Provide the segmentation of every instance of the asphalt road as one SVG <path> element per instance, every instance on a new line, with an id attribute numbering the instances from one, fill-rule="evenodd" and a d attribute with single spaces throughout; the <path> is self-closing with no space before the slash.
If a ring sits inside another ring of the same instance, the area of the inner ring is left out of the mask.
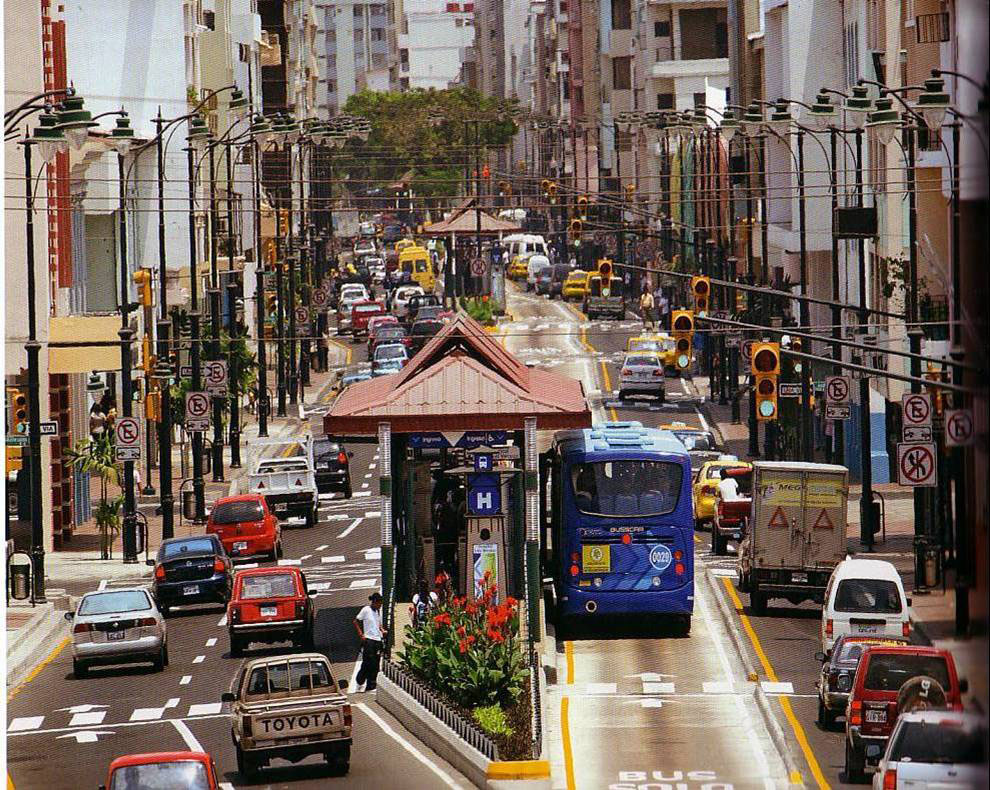
<path id="1" fill-rule="evenodd" d="M 231 658 L 222 607 L 187 607 L 168 619 L 170 666 L 159 674 L 146 667 L 93 669 L 84 681 L 72 675 L 71 649 L 66 647 L 8 702 L 8 788 L 51 790 L 95 787 L 105 781 L 107 766 L 114 757 L 130 753 L 165 750 L 203 749 L 213 755 L 226 787 L 359 788 L 420 788 L 471 787 L 469 782 L 422 744 L 375 703 L 373 694 L 350 693 L 354 722 L 351 770 L 347 777 L 334 778 L 315 757 L 298 764 L 278 762 L 251 784 L 237 773 L 228 713 L 219 700 L 242 660 Z M 380 588 L 377 448 L 373 445 L 354 445 L 351 466 L 354 497 L 345 501 L 337 495 L 322 500 L 319 523 L 314 529 L 284 528 L 285 564 L 299 564 L 317 593 L 316 647 L 331 658 L 336 675 L 348 679 L 353 692 L 358 642 L 352 619 L 372 591 Z M 249 650 L 248 657 L 292 651 L 289 645 Z M 322 433 L 321 417 L 315 413 L 311 419 L 314 432 Z M 364 345 L 353 345 L 355 361 L 364 355 Z M 128 579 L 111 581 L 110 586 L 126 586 Z"/>

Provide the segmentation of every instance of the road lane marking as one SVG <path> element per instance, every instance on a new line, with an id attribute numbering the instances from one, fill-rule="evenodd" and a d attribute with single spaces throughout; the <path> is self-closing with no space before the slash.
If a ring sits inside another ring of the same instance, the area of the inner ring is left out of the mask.
<path id="1" fill-rule="evenodd" d="M 365 518 L 377 518 L 381 516 L 381 511 L 365 511 Z"/>
<path id="2" fill-rule="evenodd" d="M 40 728 L 46 716 L 33 716 L 31 717 L 19 717 L 12 720 L 8 726 L 7 730 L 9 733 L 36 730 Z"/>
<path id="3" fill-rule="evenodd" d="M 830 786 L 820 767 L 802 726 L 795 715 L 788 696 L 779 696 L 778 699 L 815 780 L 821 790 L 829 790 Z M 725 577 L 722 580 L 753 647 L 769 680 L 777 684 L 779 680 L 757 636 L 748 616 L 743 611 L 743 606 L 731 580 Z"/>
<path id="4" fill-rule="evenodd" d="M 358 517 L 342 532 L 337 536 L 338 539 L 342 539 L 346 537 L 360 524 L 364 517 Z"/>
<path id="5" fill-rule="evenodd" d="M 281 559 L 277 561 L 277 565 L 281 567 L 295 566 L 299 566 L 301 563 L 301 559 Z"/>
<path id="6" fill-rule="evenodd" d="M 370 484 L 366 482 L 361 484 L 363 489 L 368 488 Z M 370 490 L 368 493 L 370 494 Z"/>
<path id="7" fill-rule="evenodd" d="M 206 648 L 207 647 L 212 647 L 216 645 L 218 641 L 216 637 L 212 637 L 208 639 L 207 639 L 205 643 Z"/>
<path id="8" fill-rule="evenodd" d="M 108 584 L 108 580 L 106 579 L 102 579 L 99 583 L 97 590 L 101 592 L 106 590 L 106 588 Z"/>
<path id="9" fill-rule="evenodd" d="M 372 492 L 368 491 L 358 491 L 353 493 L 353 497 L 370 497 Z M 362 485 L 367 485 L 366 483 Z"/>
<path id="10" fill-rule="evenodd" d="M 705 694 L 732 694 L 734 690 L 732 682 L 718 681 L 707 681 L 702 683 L 702 689 Z"/>
<path id="11" fill-rule="evenodd" d="M 358 579 L 352 581 L 349 586 L 350 589 L 368 589 L 376 586 L 377 579 Z"/>
<path id="12" fill-rule="evenodd" d="M 65 647 L 71 643 L 72 638 L 67 636 L 54 648 L 44 660 L 33 669 L 21 683 L 8 693 L 7 698 L 8 702 L 12 699 L 25 687 L 49 664 L 58 656 Z"/>
<path id="13" fill-rule="evenodd" d="M 218 621 L 217 626 L 219 627 L 223 627 L 227 625 L 227 616 L 226 614 Z"/>
<path id="14" fill-rule="evenodd" d="M 179 682 L 179 685 L 187 685 L 191 682 L 192 676 L 190 675 L 183 675 Z"/>
<path id="15" fill-rule="evenodd" d="M 328 544 L 323 544 L 319 546 L 314 550 L 318 551 L 323 551 L 327 549 L 328 548 Z"/>
<path id="16" fill-rule="evenodd" d="M 371 472 L 369 472 L 364 475 L 365 480 L 366 479 L 370 479 L 373 476 Z"/>
<path id="17" fill-rule="evenodd" d="M 167 709 L 169 709 L 177 707 L 180 701 L 180 698 L 170 698 L 166 703 L 164 707 Z"/>
<path id="18" fill-rule="evenodd" d="M 332 556 L 327 556 L 321 557 L 321 563 L 325 564 L 332 563 L 340 563 L 344 562 L 345 558 L 343 555 L 336 555 Z"/>
<path id="19" fill-rule="evenodd" d="M 192 663 L 195 664 L 201 663 L 205 660 L 205 656 L 203 655 L 198 655 L 193 659 Z"/>
<path id="20" fill-rule="evenodd" d="M 164 714 L 165 708 L 163 707 L 159 707 L 155 708 L 138 708 L 134 709 L 130 717 L 130 721 L 148 721 L 161 719 Z"/>
<path id="21" fill-rule="evenodd" d="M 192 751 L 200 752 L 204 751 L 202 746 L 185 723 L 181 720 L 172 718 L 171 722 L 187 746 Z"/>
<path id="22" fill-rule="evenodd" d="M 565 641 L 566 676 L 566 684 L 573 684 L 574 680 L 574 667 L 573 644 L 571 641 Z"/>
<path id="23" fill-rule="evenodd" d="M 209 703 L 193 704 L 189 706 L 188 717 L 194 717 L 198 716 L 219 714 L 221 712 L 223 703 L 219 702 L 214 703 Z"/>
<path id="24" fill-rule="evenodd" d="M 370 463 L 368 468 L 370 469 L 374 469 L 377 467 L 377 463 L 373 463 Z"/>
<path id="25" fill-rule="evenodd" d="M 103 721 L 107 714 L 107 711 L 103 710 L 102 711 L 84 712 L 74 714 L 70 720 L 69 726 L 93 726 L 100 725 Z"/>
<path id="26" fill-rule="evenodd" d="M 793 683 L 789 682 L 773 682 L 765 681 L 760 683 L 763 691 L 769 694 L 785 694 L 790 695 L 794 693 Z"/>
<path id="27" fill-rule="evenodd" d="M 644 699 L 640 701 L 641 707 L 646 708 L 661 708 L 663 705 L 662 701 L 659 699 L 650 698 L 652 699 Z"/>
<path id="28" fill-rule="evenodd" d="M 617 691 L 617 683 L 589 683 L 585 685 L 585 694 L 590 695 L 614 695 Z"/>
<path id="29" fill-rule="evenodd" d="M 156 719 L 122 722 L 106 725 L 105 726 L 114 728 L 129 727 L 137 727 L 169 723 L 173 721 L 180 721 L 183 719 L 165 719 L 160 718 Z M 8 731 L 8 737 L 17 737 L 41 734 L 50 734 L 70 732 L 80 733 L 78 729 L 67 727 L 53 728 L 41 730 L 12 733 Z M 223 718 L 229 720 L 229 714 L 225 713 L 214 715 L 196 717 L 197 721 L 216 718 Z"/>
<path id="30" fill-rule="evenodd" d="M 462 786 L 423 754 L 404 738 L 383 719 L 364 703 L 359 702 L 354 706 L 360 709 L 388 735 L 395 740 L 419 762 L 425 766 L 450 788 L 454 790 L 463 790 Z"/>
<path id="31" fill-rule="evenodd" d="M 306 555 L 302 555 L 299 559 L 300 563 L 304 562 L 312 557 L 312 554 L 304 554 Z"/>
<path id="32" fill-rule="evenodd" d="M 565 695 L 561 700 L 561 732 L 563 744 L 563 750 L 565 777 L 567 790 L 575 790 L 575 785 L 573 759 L 573 755 L 570 740 L 569 717 L 568 718 L 569 706 L 569 698 Z"/>
<path id="33" fill-rule="evenodd" d="M 675 694 L 675 684 L 670 682 L 661 682 L 643 681 L 643 694 Z"/>

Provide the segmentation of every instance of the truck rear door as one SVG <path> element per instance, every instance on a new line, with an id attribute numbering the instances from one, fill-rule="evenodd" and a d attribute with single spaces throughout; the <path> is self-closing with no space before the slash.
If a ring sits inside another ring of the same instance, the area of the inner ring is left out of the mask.
<path id="1" fill-rule="evenodd" d="M 804 472 L 804 503 L 803 508 L 805 539 L 804 567 L 820 566 L 833 567 L 845 557 L 846 549 L 847 481 L 844 473 L 832 470 L 811 471 Z"/>

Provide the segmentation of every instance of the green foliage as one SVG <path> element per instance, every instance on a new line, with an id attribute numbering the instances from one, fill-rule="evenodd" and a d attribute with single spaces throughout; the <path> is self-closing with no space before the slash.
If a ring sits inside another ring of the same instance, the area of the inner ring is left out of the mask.
<path id="1" fill-rule="evenodd" d="M 97 476 L 101 482 L 101 500 L 94 513 L 101 537 L 101 554 L 104 559 L 109 557 L 110 547 L 120 528 L 120 513 L 123 502 L 122 495 L 110 500 L 108 492 L 108 484 L 120 485 L 121 469 L 115 459 L 115 451 L 111 438 L 114 430 L 109 424 L 103 434 L 77 443 L 75 448 L 67 451 L 70 467 L 84 473 Z"/>
<path id="2" fill-rule="evenodd" d="M 504 708 L 512 705 L 523 691 L 527 673 L 518 637 L 519 620 L 518 603 L 510 597 L 500 604 L 493 603 L 495 589 L 486 583 L 485 593 L 473 602 L 463 597 L 453 597 L 433 611 L 427 621 L 417 627 L 407 626 L 405 646 L 400 658 L 406 667 L 436 690 L 458 704 L 467 707 L 499 705 Z"/>
<path id="3" fill-rule="evenodd" d="M 503 710 L 497 705 L 491 705 L 489 706 L 476 708 L 473 712 L 474 718 L 483 731 L 488 734 L 494 736 L 502 735 L 505 736 L 511 736 L 513 731 Z"/>
<path id="4" fill-rule="evenodd" d="M 493 307 L 491 301 L 485 297 L 478 298 L 476 297 L 461 297 L 460 303 L 462 308 L 467 312 L 470 317 L 482 324 L 490 324 L 493 320 Z"/>

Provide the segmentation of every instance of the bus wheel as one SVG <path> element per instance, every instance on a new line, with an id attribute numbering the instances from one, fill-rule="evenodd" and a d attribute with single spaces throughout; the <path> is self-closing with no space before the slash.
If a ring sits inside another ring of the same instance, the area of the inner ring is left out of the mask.
<path id="1" fill-rule="evenodd" d="M 750 592 L 750 607 L 754 614 L 759 615 L 763 615 L 766 613 L 767 605 L 767 595 L 763 593 L 754 590 Z"/>
<path id="2" fill-rule="evenodd" d="M 676 633 L 678 636 L 685 637 L 689 636 L 691 631 L 692 619 L 690 615 L 688 615 L 680 618 L 676 626 Z"/>

